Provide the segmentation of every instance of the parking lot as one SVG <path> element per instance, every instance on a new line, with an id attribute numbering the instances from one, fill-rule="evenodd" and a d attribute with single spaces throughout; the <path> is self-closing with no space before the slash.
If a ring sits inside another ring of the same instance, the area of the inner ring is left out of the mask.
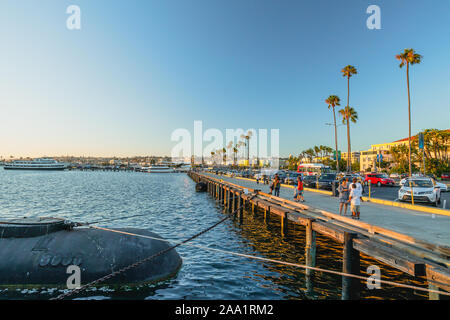
<path id="1" fill-rule="evenodd" d="M 371 197 L 385 200 L 396 201 L 398 196 L 398 191 L 400 187 L 383 187 L 372 186 L 371 189 Z M 450 209 L 450 192 L 441 192 L 441 202 L 438 208 Z M 365 188 L 364 196 L 368 196 L 369 192 L 368 193 L 369 189 L 370 188 L 366 187 Z M 430 204 L 425 204 L 419 203 L 422 205 L 434 206 Z M 446 203 L 446 207 L 444 208 L 444 207 L 445 202 Z"/>
<path id="2" fill-rule="evenodd" d="M 394 201 L 398 201 L 398 192 L 400 188 L 399 183 L 401 179 L 393 179 L 395 183 L 395 186 L 383 186 L 377 187 L 376 185 L 372 185 L 370 195 L 372 198 L 376 198 L 384 200 Z M 450 210 L 450 192 L 441 192 L 441 201 L 437 208 L 440 208 Z M 305 181 L 305 187 L 311 188 L 315 188 L 315 181 L 309 183 Z M 367 185 L 364 187 L 364 191 L 363 195 L 369 197 L 369 188 Z M 414 204 L 426 206 L 434 207 L 434 204 L 422 203 L 417 202 Z M 227 172 L 222 172 L 221 175 L 225 174 L 228 176 L 239 176 L 239 174 L 231 174 Z M 445 183 L 450 187 L 450 184 L 447 180 L 447 182 L 439 181 Z M 248 178 L 250 177 L 246 176 L 243 177 Z M 250 179 L 255 180 L 251 178 Z"/>

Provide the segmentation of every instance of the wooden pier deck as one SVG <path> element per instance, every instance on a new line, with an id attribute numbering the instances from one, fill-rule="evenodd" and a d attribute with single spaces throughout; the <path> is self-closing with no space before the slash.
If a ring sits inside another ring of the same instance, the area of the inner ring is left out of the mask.
<path id="1" fill-rule="evenodd" d="M 187 174 L 197 183 L 202 182 L 206 184 L 208 192 L 214 197 L 230 212 L 235 210 L 244 205 L 253 213 L 263 215 L 265 220 L 274 217 L 280 219 L 282 233 L 288 232 L 289 223 L 305 226 L 306 238 L 305 254 L 307 266 L 315 267 L 316 257 L 316 243 L 315 238 L 317 233 L 330 238 L 343 245 L 343 261 L 342 272 L 360 275 L 360 253 L 364 254 L 415 277 L 428 281 L 429 289 L 450 292 L 450 246 L 429 242 L 398 232 L 385 228 L 339 215 L 328 211 L 310 207 L 293 201 L 267 194 L 255 188 L 251 188 L 206 174 L 191 171 Z M 361 280 L 342 276 L 342 299 L 358 299 Z M 429 299 L 439 299 L 439 294 L 430 292 Z M 243 218 L 244 212 L 242 208 L 238 213 L 239 219 Z M 307 268 L 306 277 L 313 272 Z"/>

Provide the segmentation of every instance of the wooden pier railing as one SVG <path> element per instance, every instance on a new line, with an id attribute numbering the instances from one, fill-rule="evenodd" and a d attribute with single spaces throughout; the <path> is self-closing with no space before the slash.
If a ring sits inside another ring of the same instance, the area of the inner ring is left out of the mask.
<path id="1" fill-rule="evenodd" d="M 316 233 L 330 238 L 343 245 L 343 272 L 359 275 L 360 269 L 360 252 L 366 255 L 413 276 L 427 281 L 430 290 L 442 290 L 450 293 L 450 248 L 445 246 L 430 243 L 390 230 L 314 208 L 292 201 L 264 193 L 259 190 L 247 188 L 200 173 L 192 171 L 187 174 L 197 183 L 202 182 L 206 184 L 208 193 L 218 200 L 228 212 L 234 211 L 242 204 L 254 213 L 261 212 L 266 220 L 272 217 L 280 218 L 281 232 L 286 234 L 289 224 L 298 224 L 305 227 L 306 237 L 305 255 L 306 265 L 314 268 L 316 260 Z M 360 279 L 342 276 L 342 299 L 359 299 Z M 310 280 L 312 269 L 306 269 L 307 290 L 311 290 L 312 284 Z M 430 292 L 429 299 L 439 299 L 439 294 Z M 238 213 L 239 220 L 243 218 L 243 208 Z"/>

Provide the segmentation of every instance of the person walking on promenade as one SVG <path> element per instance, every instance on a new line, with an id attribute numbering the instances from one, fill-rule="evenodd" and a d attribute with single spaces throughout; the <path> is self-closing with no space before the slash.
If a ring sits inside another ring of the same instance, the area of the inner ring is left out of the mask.
<path id="1" fill-rule="evenodd" d="M 275 192 L 275 196 L 279 197 L 280 189 L 280 179 L 278 175 L 279 174 L 275 174 L 273 184 L 273 188 Z"/>
<path id="2" fill-rule="evenodd" d="M 349 197 L 351 204 L 352 218 L 355 219 L 360 219 L 360 203 L 362 200 L 362 194 L 360 188 L 359 190 L 357 186 L 354 182 L 351 186 L 352 186 Z"/>
<path id="3" fill-rule="evenodd" d="M 349 198 L 349 188 L 348 183 L 346 179 L 343 179 L 341 183 L 338 188 L 339 196 L 339 214 L 342 215 L 342 210 L 344 206 L 345 208 L 344 216 L 347 215 L 348 206 Z"/>
<path id="4" fill-rule="evenodd" d="M 298 176 L 297 179 L 297 186 L 295 190 L 294 197 L 294 201 L 295 201 L 299 202 L 300 200 L 303 202 L 305 202 L 303 195 L 303 184 L 301 176 Z"/>

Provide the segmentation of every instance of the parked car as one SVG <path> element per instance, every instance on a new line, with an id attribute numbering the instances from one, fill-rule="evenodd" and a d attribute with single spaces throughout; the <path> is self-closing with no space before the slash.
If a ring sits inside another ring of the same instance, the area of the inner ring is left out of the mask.
<path id="1" fill-rule="evenodd" d="M 395 186 L 395 181 L 387 176 L 387 174 L 373 173 L 366 175 L 364 182 L 365 185 L 368 185 L 369 181 L 373 185 L 377 185 L 378 187 L 383 186 Z"/>
<path id="2" fill-rule="evenodd" d="M 319 184 L 319 188 L 322 189 L 328 190 L 332 190 L 332 185 L 336 180 L 336 174 L 334 173 L 325 173 L 320 176 L 318 180 Z"/>
<path id="3" fill-rule="evenodd" d="M 303 179 L 303 183 L 304 187 L 311 188 L 316 188 L 317 176 L 313 175 L 308 175 L 310 176 L 304 176 Z"/>
<path id="4" fill-rule="evenodd" d="M 435 181 L 435 184 L 440 188 L 441 192 L 448 192 L 448 186 L 446 184 Z"/>
<path id="5" fill-rule="evenodd" d="M 302 173 L 298 172 L 289 172 L 288 171 L 287 176 L 284 180 L 284 183 L 287 184 L 296 184 L 298 175 L 299 176 L 302 177 Z"/>
<path id="6" fill-rule="evenodd" d="M 401 176 L 397 173 L 393 173 L 388 176 L 392 179 L 399 179 L 400 177 Z"/>
<path id="7" fill-rule="evenodd" d="M 398 201 L 412 201 L 411 192 L 413 188 L 413 194 L 414 202 L 429 203 L 433 204 L 437 207 L 441 200 L 441 192 L 440 188 L 436 185 L 434 180 L 429 178 L 423 177 L 416 178 L 414 177 L 407 179 L 402 187 L 398 190 Z M 410 186 L 411 183 L 412 188 Z"/>
<path id="8" fill-rule="evenodd" d="M 445 181 L 449 181 L 450 179 L 450 173 L 442 173 L 441 178 L 441 179 Z"/>

